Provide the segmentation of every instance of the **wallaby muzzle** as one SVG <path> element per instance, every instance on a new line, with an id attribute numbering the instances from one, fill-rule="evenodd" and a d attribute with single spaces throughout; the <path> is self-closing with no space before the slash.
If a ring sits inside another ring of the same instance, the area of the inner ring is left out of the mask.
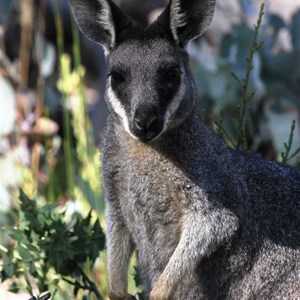
<path id="1" fill-rule="evenodd" d="M 133 119 L 131 123 L 130 130 L 132 131 L 133 135 L 143 142 L 148 142 L 154 139 L 162 132 L 163 128 L 163 118 L 160 117 L 158 112 L 157 112 L 152 108 L 148 108 L 142 107 L 136 111 L 134 115 Z"/>

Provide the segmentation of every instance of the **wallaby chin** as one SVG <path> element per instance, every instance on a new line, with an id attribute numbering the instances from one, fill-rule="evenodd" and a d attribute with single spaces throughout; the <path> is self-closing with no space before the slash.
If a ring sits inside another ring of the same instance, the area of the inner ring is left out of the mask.
<path id="1" fill-rule="evenodd" d="M 270 162 L 229 149 L 219 137 L 201 122 L 195 109 L 197 94 L 184 49 L 188 42 L 204 33 L 212 18 L 215 5 L 215 0 L 172 0 L 156 22 L 144 31 L 139 27 L 110 0 L 71 0 L 76 18 L 80 28 L 88 37 L 106 48 L 108 73 L 106 103 L 111 115 L 108 119 L 105 139 L 102 150 L 102 167 L 105 198 L 108 204 L 107 245 L 108 282 L 111 299 L 132 299 L 127 290 L 127 276 L 129 261 L 133 251 L 137 250 L 138 266 L 146 293 L 150 300 L 170 299 L 174 300 L 191 299 L 300 299 L 300 170 Z"/>

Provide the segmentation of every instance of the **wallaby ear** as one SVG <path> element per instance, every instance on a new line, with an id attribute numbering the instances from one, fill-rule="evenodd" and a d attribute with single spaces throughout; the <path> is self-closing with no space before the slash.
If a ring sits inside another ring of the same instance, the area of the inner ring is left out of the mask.
<path id="1" fill-rule="evenodd" d="M 74 15 L 79 27 L 83 33 L 86 36 L 93 41 L 102 45 L 107 53 L 115 47 L 121 33 L 134 25 L 133 20 L 124 13 L 110 0 L 70 0 Z"/>
<path id="2" fill-rule="evenodd" d="M 216 0 L 170 0 L 169 5 L 158 18 L 157 22 L 171 33 L 174 39 L 178 44 L 182 48 L 186 46 L 189 41 L 203 34 L 206 30 L 211 22 L 214 13 L 215 5 Z"/>

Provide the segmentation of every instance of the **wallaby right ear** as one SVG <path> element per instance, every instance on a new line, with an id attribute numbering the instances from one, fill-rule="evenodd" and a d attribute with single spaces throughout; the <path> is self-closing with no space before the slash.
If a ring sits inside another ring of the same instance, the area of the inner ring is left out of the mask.
<path id="1" fill-rule="evenodd" d="M 90 39 L 97 43 L 101 44 L 104 48 L 106 53 L 112 50 L 116 45 L 118 38 L 122 32 L 128 29 L 134 25 L 133 20 L 124 13 L 110 0 L 70 0 L 71 6 L 73 10 L 75 18 L 81 31 Z"/>
<path id="2" fill-rule="evenodd" d="M 203 34 L 211 22 L 214 13 L 216 0 L 169 0 L 169 5 L 158 18 L 157 22 L 169 32 L 170 32 L 174 39 L 180 47 L 184 48 L 189 41 Z"/>

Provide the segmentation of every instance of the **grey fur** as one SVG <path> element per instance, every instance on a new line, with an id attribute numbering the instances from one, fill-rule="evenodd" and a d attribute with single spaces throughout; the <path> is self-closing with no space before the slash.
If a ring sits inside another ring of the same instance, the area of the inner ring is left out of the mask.
<path id="1" fill-rule="evenodd" d="M 109 53 L 107 60 L 110 77 L 107 87 L 113 92 L 105 98 L 110 112 L 106 129 L 106 135 L 102 151 L 102 166 L 105 196 L 109 206 L 107 236 L 109 287 L 111 300 L 132 298 L 127 292 L 127 270 L 130 257 L 135 248 L 138 258 L 138 263 L 147 295 L 151 300 L 168 299 L 264 299 L 293 300 L 300 299 L 300 170 L 238 152 L 231 149 L 199 119 L 196 107 L 197 92 L 188 64 L 188 59 L 183 47 L 191 39 L 202 33 L 204 29 L 201 24 L 207 25 L 212 16 L 214 1 L 181 1 L 175 1 L 178 7 L 189 9 L 189 14 L 178 9 L 174 11 L 186 16 L 186 25 L 174 34 L 175 29 L 170 27 L 170 4 L 158 21 L 145 30 L 133 23 L 126 34 L 116 31 L 116 45 Z M 73 0 L 83 6 L 96 0 Z M 195 24 L 196 17 L 191 14 L 194 10 L 200 18 L 199 24 Z M 177 108 L 174 114 L 169 114 L 171 106 Z M 112 10 L 113 20 L 118 19 Z"/>

